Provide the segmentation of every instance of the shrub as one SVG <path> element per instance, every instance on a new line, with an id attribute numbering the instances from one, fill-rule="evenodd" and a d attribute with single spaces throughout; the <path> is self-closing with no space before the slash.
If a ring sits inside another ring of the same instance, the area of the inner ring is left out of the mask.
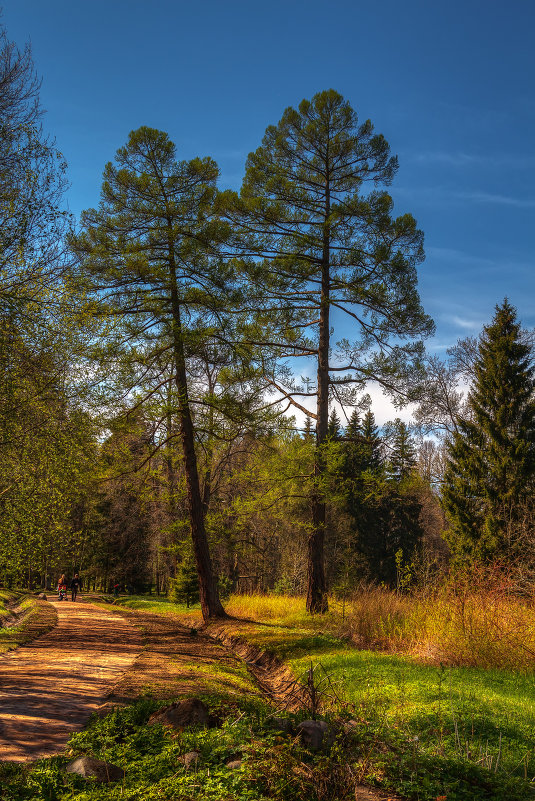
<path id="1" fill-rule="evenodd" d="M 405 652 L 436 664 L 459 666 L 497 667 L 531 671 L 535 666 L 535 629 L 532 598 L 518 594 L 510 576 L 497 566 L 490 568 L 475 566 L 463 572 L 443 578 L 435 586 L 417 590 L 405 596 L 382 587 L 370 586 L 361 588 L 352 599 L 348 616 L 348 634 L 358 646 L 396 652 Z"/>

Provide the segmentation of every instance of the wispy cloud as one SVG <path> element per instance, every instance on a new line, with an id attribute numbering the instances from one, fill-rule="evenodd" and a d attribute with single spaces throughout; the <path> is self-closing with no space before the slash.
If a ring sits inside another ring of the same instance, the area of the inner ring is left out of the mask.
<path id="1" fill-rule="evenodd" d="M 502 254 L 498 257 L 492 258 L 471 253 L 452 248 L 431 246 L 426 249 L 427 262 L 435 262 L 445 263 L 443 268 L 450 269 L 456 266 L 470 271 L 474 277 L 484 271 L 488 276 L 498 272 L 502 276 L 505 270 L 511 276 L 517 276 L 519 280 L 532 275 L 535 266 L 535 262 L 519 258 L 515 258 L 510 254 Z"/>
<path id="2" fill-rule="evenodd" d="M 474 203 L 479 203 L 491 205 L 502 205 L 517 208 L 528 209 L 535 208 L 535 198 L 525 198 L 508 195 L 477 190 L 455 190 L 448 187 L 439 186 L 417 187 L 405 187 L 396 187 L 393 194 L 403 197 L 437 204 Z"/>
<path id="3" fill-rule="evenodd" d="M 512 206 L 518 208 L 535 208 L 535 199 L 531 198 L 524 198 L 514 197 L 506 195 L 479 191 L 470 191 L 468 192 L 460 192 L 454 193 L 460 199 L 464 200 L 491 204 Z"/>
<path id="4" fill-rule="evenodd" d="M 450 151 L 438 150 L 436 151 L 425 151 L 417 153 L 409 153 L 406 157 L 414 163 L 425 165 L 441 164 L 455 167 L 480 166 L 501 168 L 524 169 L 535 168 L 535 157 L 527 154 L 491 154 L 469 153 L 458 151 Z"/>
<path id="5" fill-rule="evenodd" d="M 432 246 L 426 249 L 427 257 L 437 259 L 444 261 L 458 263 L 474 267 L 494 268 L 498 267 L 503 268 L 503 261 L 498 260 L 469 253 L 457 249 Z"/>
<path id="6" fill-rule="evenodd" d="M 449 322 L 451 324 L 463 329 L 467 331 L 480 331 L 484 323 L 483 321 L 479 320 L 463 318 L 456 315 L 445 315 L 443 318 L 445 322 Z"/>

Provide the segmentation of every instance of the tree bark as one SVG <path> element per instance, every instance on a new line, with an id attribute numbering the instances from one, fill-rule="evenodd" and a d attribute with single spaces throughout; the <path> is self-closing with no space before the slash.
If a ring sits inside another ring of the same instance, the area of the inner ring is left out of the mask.
<path id="1" fill-rule="evenodd" d="M 328 610 L 327 592 L 324 567 L 324 548 L 326 513 L 326 506 L 323 485 L 323 478 L 325 471 L 325 460 L 322 447 L 327 435 L 329 408 L 329 361 L 330 317 L 330 233 L 329 228 L 330 200 L 329 183 L 327 176 L 325 196 L 325 216 L 321 273 L 321 286 L 317 380 L 317 410 L 316 443 L 314 466 L 314 488 L 311 500 L 312 512 L 312 530 L 308 542 L 308 583 L 306 608 L 309 613 L 324 613 Z"/>
<path id="2" fill-rule="evenodd" d="M 170 247 L 171 300 L 173 320 L 173 339 L 175 370 L 175 381 L 178 394 L 180 433 L 183 453 L 192 540 L 198 575 L 201 607 L 204 621 L 227 616 L 220 601 L 211 562 L 204 521 L 204 515 L 199 482 L 195 445 L 193 424 L 189 405 L 187 379 L 176 274 L 176 269 L 173 251 Z"/>

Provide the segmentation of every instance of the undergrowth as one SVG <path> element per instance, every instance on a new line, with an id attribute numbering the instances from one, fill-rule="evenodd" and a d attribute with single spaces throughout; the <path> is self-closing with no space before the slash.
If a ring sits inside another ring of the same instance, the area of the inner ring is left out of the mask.
<path id="1" fill-rule="evenodd" d="M 431 801 L 444 796 L 450 801 L 471 801 L 478 798 L 508 800 L 534 798 L 535 750 L 532 733 L 535 728 L 535 641 L 532 598 L 517 592 L 505 576 L 475 569 L 469 574 L 452 577 L 436 586 L 406 595 L 375 587 L 365 587 L 342 606 L 332 601 L 328 616 L 307 616 L 302 599 L 264 596 L 232 597 L 225 608 L 238 620 L 224 624 L 227 629 L 288 662 L 296 675 L 305 675 L 312 661 L 329 677 L 329 689 L 324 698 L 324 709 L 332 714 L 345 714 L 358 721 L 353 735 L 358 748 L 351 769 L 357 779 L 399 792 L 404 798 Z M 265 770 L 271 771 L 269 754 Z"/>
<path id="2" fill-rule="evenodd" d="M 412 655 L 429 663 L 529 671 L 535 670 L 535 634 L 534 597 L 524 592 L 518 592 L 513 579 L 504 572 L 475 566 L 469 570 L 404 595 L 379 587 L 364 587 L 354 595 L 349 606 L 346 627 L 347 634 L 358 646 Z"/>
<path id="3" fill-rule="evenodd" d="M 472 765 L 462 768 L 449 758 L 424 755 L 399 731 L 378 729 L 363 723 L 344 733 L 343 719 L 330 720 L 334 741 L 330 751 L 309 752 L 293 737 L 276 733 L 270 725 L 270 710 L 261 703 L 223 703 L 205 698 L 222 725 L 208 729 L 189 729 L 174 733 L 159 725 L 147 726 L 148 717 L 162 704 L 149 697 L 95 721 L 84 731 L 73 736 L 65 756 L 42 760 L 30 766 L 5 763 L 0 766 L 0 800 L 5 801 L 102 801 L 112 799 L 159 801 L 206 799 L 216 801 L 263 801 L 268 798 L 282 801 L 354 801 L 356 786 L 364 780 L 384 785 L 386 776 L 409 799 L 429 800 L 446 795 L 448 801 L 487 799 L 518 801 L 526 798 L 526 786 L 516 779 L 494 774 Z M 100 784 L 65 771 L 66 763 L 80 754 L 89 754 L 122 767 L 126 777 L 117 783 Z M 187 770 L 179 758 L 193 750 L 201 755 L 195 768 Z M 235 760 L 241 760 L 241 767 L 228 767 Z M 300 716 L 288 716 L 295 724 Z"/>

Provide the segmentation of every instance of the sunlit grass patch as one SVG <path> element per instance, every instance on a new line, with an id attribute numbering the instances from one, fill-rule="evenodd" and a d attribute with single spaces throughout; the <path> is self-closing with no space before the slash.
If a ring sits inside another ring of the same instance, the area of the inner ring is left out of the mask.
<path id="1" fill-rule="evenodd" d="M 200 605 L 196 604 L 188 608 L 185 604 L 181 604 L 170 602 L 165 596 L 122 596 L 113 600 L 113 606 L 150 613 L 179 616 L 184 618 L 191 619 L 192 624 L 197 621 L 200 622 L 202 619 Z"/>
<path id="2" fill-rule="evenodd" d="M 5 618 L 9 616 L 9 612 L 8 605 L 10 601 L 11 595 L 10 593 L 6 591 L 0 590 L 0 623 Z"/>
<path id="3" fill-rule="evenodd" d="M 310 618 L 307 614 L 305 608 L 305 602 L 304 597 L 284 595 L 268 595 L 262 594 L 240 595 L 233 594 L 229 599 L 225 607 L 227 612 L 234 617 L 282 623 L 289 625 L 293 624 L 297 625 Z"/>
<path id="4" fill-rule="evenodd" d="M 535 773 L 535 680 L 532 674 L 476 668 L 451 668 L 426 666 L 406 657 L 337 647 L 289 660 L 295 675 L 304 675 L 312 661 L 321 664 L 322 675 L 329 675 L 328 694 L 343 704 L 348 704 L 352 714 L 387 736 L 390 731 L 401 733 L 407 742 L 412 740 L 419 753 L 432 757 L 445 757 L 459 764 L 474 764 L 502 773 L 531 776 Z"/>
<path id="5" fill-rule="evenodd" d="M 57 615 L 53 606 L 32 596 L 27 596 L 7 594 L 6 602 L 18 601 L 17 609 L 21 615 L 20 620 L 13 625 L 0 629 L 0 654 L 27 643 L 52 629 L 57 624 Z M 10 610 L 5 606 L 7 614 L 3 618 L 10 616 Z"/>
<path id="6" fill-rule="evenodd" d="M 474 568 L 470 573 L 443 581 L 435 586 L 417 591 L 409 595 L 402 595 L 381 587 L 363 587 L 352 597 L 345 626 L 352 641 L 362 647 L 409 654 L 428 663 L 531 671 L 535 669 L 535 610 L 533 599 L 517 592 L 501 574 L 487 573 Z"/>
<path id="7" fill-rule="evenodd" d="M 232 665 L 218 664 L 188 664 L 188 671 L 199 676 L 202 680 L 204 685 L 204 693 L 208 692 L 214 696 L 222 697 L 226 695 L 232 697 L 247 694 L 261 699 L 261 694 L 243 662 L 237 660 Z"/>
<path id="8" fill-rule="evenodd" d="M 384 775 L 397 782 L 399 792 L 418 792 L 420 798 L 434 798 L 442 794 L 452 798 L 508 798 L 507 794 L 496 796 L 452 790 L 456 785 L 456 775 L 469 775 L 472 769 L 503 777 L 510 775 L 530 779 L 535 772 L 535 679 L 532 672 L 491 668 L 436 665 L 423 661 L 417 649 L 407 649 L 408 642 L 421 644 L 421 629 L 416 628 L 418 618 L 429 625 L 446 612 L 438 605 L 425 609 L 421 601 L 379 589 L 363 599 L 370 615 L 362 627 L 375 645 L 382 644 L 386 651 L 358 650 L 345 639 L 337 638 L 336 633 L 351 635 L 351 620 L 360 610 L 358 597 L 349 606 L 349 625 L 333 612 L 327 617 L 299 617 L 300 625 L 291 628 L 292 609 L 285 617 L 278 602 L 272 608 L 280 613 L 256 622 L 231 623 L 226 628 L 263 650 L 268 650 L 287 661 L 295 675 L 305 681 L 311 665 L 316 667 L 318 681 L 326 677 L 324 702 L 327 708 L 346 708 L 347 713 L 363 723 L 375 750 L 367 775 L 370 782 L 380 776 L 384 761 Z M 434 774 L 432 786 L 439 789 L 433 797 L 422 790 L 427 780 L 423 773 L 412 786 L 405 775 L 411 764 L 401 769 L 396 762 L 383 759 L 379 752 L 387 745 L 387 752 L 399 747 L 414 753 L 414 762 Z M 386 653 L 395 644 L 407 654 Z M 476 611 L 465 607 L 466 620 Z M 262 602 L 269 607 L 271 597 Z"/>

